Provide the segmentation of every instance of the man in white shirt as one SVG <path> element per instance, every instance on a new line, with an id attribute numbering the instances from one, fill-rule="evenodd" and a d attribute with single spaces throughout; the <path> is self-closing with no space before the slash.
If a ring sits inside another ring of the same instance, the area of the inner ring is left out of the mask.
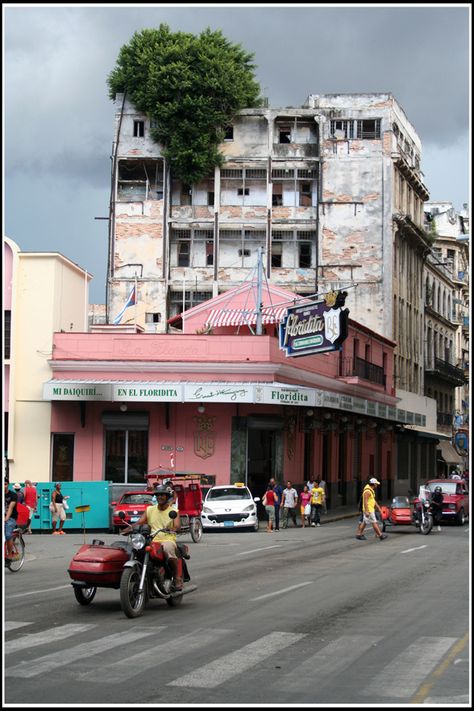
<path id="1" fill-rule="evenodd" d="M 292 486 L 291 480 L 287 482 L 287 487 L 283 490 L 282 499 L 280 506 L 282 509 L 282 528 L 288 528 L 288 518 L 291 517 L 295 527 L 297 526 L 296 519 L 296 510 L 298 498 L 297 491 Z"/>

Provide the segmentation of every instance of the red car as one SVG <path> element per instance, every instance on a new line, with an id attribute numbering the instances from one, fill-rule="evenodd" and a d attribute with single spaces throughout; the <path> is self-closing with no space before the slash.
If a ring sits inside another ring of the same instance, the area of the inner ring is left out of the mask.
<path id="1" fill-rule="evenodd" d="M 125 513 L 125 523 L 133 524 L 139 519 L 148 506 L 152 504 L 153 492 L 142 490 L 137 491 L 128 491 L 123 493 L 118 502 L 112 502 L 111 505 L 113 507 L 112 520 L 112 525 L 115 532 L 123 528 L 124 522 L 118 515 L 121 510 Z"/>
<path id="2" fill-rule="evenodd" d="M 437 486 L 441 487 L 443 495 L 443 506 L 442 519 L 447 520 L 454 520 L 457 525 L 463 525 L 469 515 L 469 493 L 464 480 L 444 479 L 436 479 L 425 482 L 425 486 L 433 493 Z"/>

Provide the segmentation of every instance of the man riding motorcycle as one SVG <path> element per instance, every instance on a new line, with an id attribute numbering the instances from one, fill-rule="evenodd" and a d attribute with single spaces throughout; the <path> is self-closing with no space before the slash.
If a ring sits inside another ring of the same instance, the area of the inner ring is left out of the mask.
<path id="1" fill-rule="evenodd" d="M 147 506 L 147 508 L 135 525 L 148 524 L 152 531 L 163 528 L 170 529 L 174 531 L 179 532 L 181 528 L 179 514 L 174 518 L 170 518 L 169 513 L 177 510 L 173 505 L 173 491 L 170 486 L 158 485 L 154 491 L 158 504 Z M 177 556 L 176 534 L 173 532 L 159 532 L 154 536 L 153 541 L 161 544 L 173 574 L 174 580 L 174 589 L 177 591 L 183 588 L 182 562 Z"/>
<path id="2" fill-rule="evenodd" d="M 440 531 L 440 523 L 442 515 L 443 501 L 443 495 L 441 486 L 436 486 L 430 500 L 431 510 L 433 515 L 433 519 L 434 523 L 438 526 L 438 531 Z"/>

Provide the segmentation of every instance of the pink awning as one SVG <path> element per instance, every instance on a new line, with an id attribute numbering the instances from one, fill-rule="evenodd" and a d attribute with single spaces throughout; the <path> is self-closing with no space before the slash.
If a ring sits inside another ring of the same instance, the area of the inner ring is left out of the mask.
<path id="1" fill-rule="evenodd" d="M 206 319 L 206 325 L 210 327 L 234 326 L 255 325 L 257 316 L 255 310 L 235 309 L 211 309 Z M 262 325 L 279 323 L 285 315 L 287 306 L 279 307 L 262 307 Z"/>

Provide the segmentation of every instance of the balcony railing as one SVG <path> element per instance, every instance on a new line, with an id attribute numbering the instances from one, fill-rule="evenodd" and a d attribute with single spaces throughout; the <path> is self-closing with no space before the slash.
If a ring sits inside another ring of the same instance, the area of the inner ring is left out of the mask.
<path id="1" fill-rule="evenodd" d="M 454 385 L 463 385 L 465 381 L 464 370 L 455 366 L 448 362 L 436 357 L 428 360 L 425 364 L 425 372 L 432 375 L 442 378 Z"/>
<path id="2" fill-rule="evenodd" d="M 385 387 L 386 383 L 386 376 L 383 368 L 356 356 L 355 358 L 343 358 L 341 366 L 341 377 L 359 377 Z"/>
<path id="3" fill-rule="evenodd" d="M 442 413 L 438 412 L 437 415 L 437 424 L 442 426 L 446 426 L 450 427 L 451 426 L 453 421 L 453 417 L 451 413 Z"/>

